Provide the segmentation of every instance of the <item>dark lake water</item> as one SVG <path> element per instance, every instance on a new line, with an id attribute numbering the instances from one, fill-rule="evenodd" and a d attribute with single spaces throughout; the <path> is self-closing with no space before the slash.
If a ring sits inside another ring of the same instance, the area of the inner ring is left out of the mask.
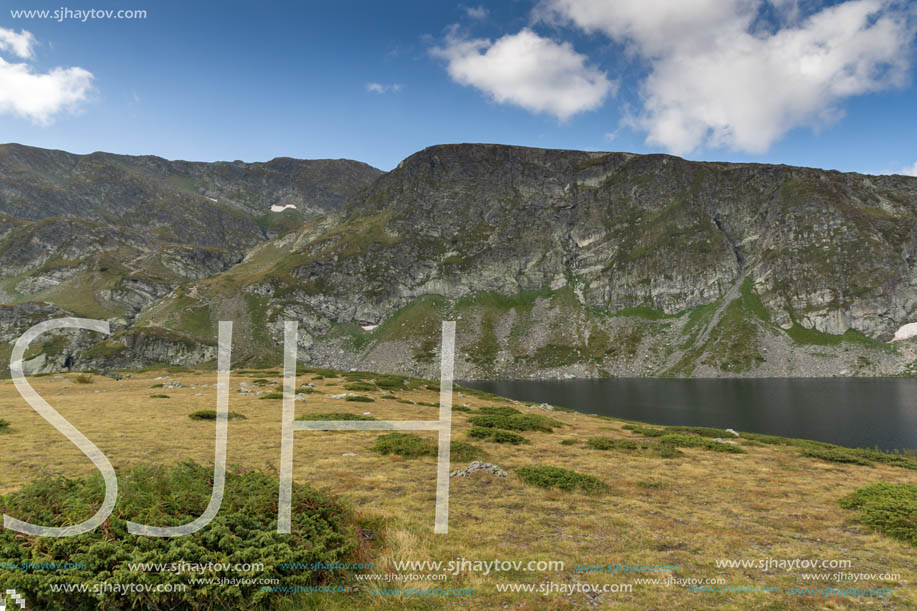
<path id="1" fill-rule="evenodd" d="M 878 447 L 884 449 L 917 449 L 917 380 L 896 378 L 850 379 L 687 379 L 609 379 L 548 381 L 519 380 L 467 381 L 459 384 L 524 401 L 545 402 L 583 412 L 664 425 L 695 425 L 818 440 L 853 447 Z"/>

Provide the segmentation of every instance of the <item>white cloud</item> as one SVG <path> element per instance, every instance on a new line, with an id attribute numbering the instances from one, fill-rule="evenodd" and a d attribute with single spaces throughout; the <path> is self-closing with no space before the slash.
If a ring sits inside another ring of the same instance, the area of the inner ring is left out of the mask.
<path id="1" fill-rule="evenodd" d="M 489 10 L 481 4 L 475 7 L 463 6 L 465 12 L 468 17 L 473 19 L 482 20 L 486 18 L 489 14 Z"/>
<path id="2" fill-rule="evenodd" d="M 32 57 L 32 48 L 35 43 L 35 38 L 29 31 L 21 30 L 18 34 L 14 31 L 0 27 L 0 51 L 7 51 L 11 52 L 18 57 L 25 59 Z"/>
<path id="3" fill-rule="evenodd" d="M 901 169 L 899 173 L 903 175 L 917 177 L 917 161 L 910 167 L 906 167 Z"/>
<path id="4" fill-rule="evenodd" d="M 452 79 L 461 85 L 472 86 L 488 94 L 498 103 L 516 105 L 536 113 L 548 113 L 565 120 L 578 113 L 598 108 L 617 87 L 603 72 L 586 64 L 587 57 L 576 52 L 568 42 L 560 43 L 541 37 L 527 28 L 514 35 L 507 35 L 493 42 L 486 39 L 466 39 L 459 36 L 454 27 L 447 36 L 444 46 L 431 49 L 432 55 L 447 60 L 447 70 Z"/>
<path id="5" fill-rule="evenodd" d="M 403 89 L 403 85 L 399 83 L 385 84 L 374 82 L 366 83 L 366 90 L 373 93 L 384 94 L 389 92 L 394 93 L 398 93 Z"/>
<path id="6" fill-rule="evenodd" d="M 535 12 L 540 19 L 557 23 L 570 23 L 589 33 L 601 33 L 622 44 L 631 53 L 649 64 L 649 74 L 641 85 L 643 109 L 630 118 L 629 124 L 647 131 L 647 142 L 683 154 L 705 145 L 761 153 L 790 130 L 802 126 L 817 127 L 843 116 L 841 104 L 848 97 L 904 85 L 908 81 L 909 53 L 915 34 L 915 23 L 894 0 L 851 0 L 821 9 L 804 18 L 797 0 L 615 0 L 544 0 Z M 774 9 L 770 20 L 760 18 L 764 9 Z"/>
<path id="7" fill-rule="evenodd" d="M 93 74 L 79 67 L 64 68 L 56 67 L 45 73 L 36 73 L 27 63 L 9 63 L 0 57 L 0 114 L 11 114 L 29 119 L 40 124 L 50 124 L 57 113 L 69 109 L 86 100 L 91 88 Z M 0 51 L 10 53 L 22 59 L 29 59 L 33 57 L 33 47 L 37 42 L 30 32 L 23 30 L 18 33 L 0 27 Z"/>

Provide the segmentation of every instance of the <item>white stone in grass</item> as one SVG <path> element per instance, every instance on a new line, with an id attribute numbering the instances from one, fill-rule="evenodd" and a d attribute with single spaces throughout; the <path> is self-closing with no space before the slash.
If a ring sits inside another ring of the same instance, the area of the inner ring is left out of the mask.
<path id="1" fill-rule="evenodd" d="M 342 453 L 342 456 L 345 457 L 353 457 L 358 456 L 354 453 L 350 452 L 349 452 Z"/>

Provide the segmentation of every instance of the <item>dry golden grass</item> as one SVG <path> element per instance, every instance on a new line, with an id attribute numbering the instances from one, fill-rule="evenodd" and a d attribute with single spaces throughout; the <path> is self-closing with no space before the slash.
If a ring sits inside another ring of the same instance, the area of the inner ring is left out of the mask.
<path id="1" fill-rule="evenodd" d="M 453 440 L 470 442 L 488 452 L 488 459 L 511 473 L 505 480 L 481 473 L 451 480 L 449 535 L 434 535 L 435 458 L 407 460 L 368 451 L 378 432 L 297 432 L 295 436 L 294 479 L 334 491 L 381 528 L 373 553 L 374 573 L 388 573 L 399 560 L 563 560 L 566 570 L 551 573 L 525 572 L 484 575 L 464 571 L 446 581 L 406 583 L 415 587 L 475 588 L 476 597 L 413 599 L 361 596 L 361 606 L 376 608 L 491 608 L 754 609 L 916 608 L 914 548 L 849 522 L 851 515 L 838 507 L 837 499 L 859 487 L 879 481 L 916 483 L 915 472 L 878 464 L 872 467 L 842 465 L 801 457 L 793 447 L 747 446 L 748 454 L 734 455 L 684 448 L 685 456 L 668 460 L 618 451 L 596 451 L 583 445 L 589 436 L 636 437 L 614 420 L 564 412 L 548 414 L 568 425 L 551 433 L 523 433 L 533 444 L 513 447 L 468 439 L 468 413 L 453 413 Z M 74 384 L 74 374 L 32 378 L 32 386 L 122 469 L 140 463 L 168 463 L 190 458 L 206 464 L 213 461 L 214 422 L 189 420 L 189 412 L 215 408 L 215 373 L 189 371 L 181 373 L 146 372 L 121 381 L 95 375 L 92 384 Z M 1 436 L 0 493 L 13 491 L 45 471 L 79 477 L 94 469 L 86 457 L 28 406 L 10 381 L 0 382 L 0 418 L 10 421 L 10 432 Z M 724 578 L 729 586 L 780 586 L 784 593 L 693 593 L 683 586 L 635 585 L 632 592 L 591 596 L 498 593 L 495 583 L 632 583 L 635 576 L 574 572 L 573 565 L 615 564 L 678 564 L 677 578 Z M 248 418 L 229 422 L 228 462 L 247 468 L 276 469 L 279 463 L 281 402 L 238 394 L 239 383 L 263 376 L 275 382 L 260 388 L 273 391 L 280 376 L 233 374 L 229 408 Z M 376 398 L 373 404 L 332 399 L 327 395 L 344 392 L 341 378 L 315 381 L 319 393 L 296 403 L 297 416 L 312 412 L 345 412 L 395 420 L 438 418 L 438 408 L 405 404 L 380 397 L 387 392 L 359 392 Z M 802 581 L 803 570 L 717 569 L 715 559 L 850 559 L 849 573 L 900 573 L 900 582 Z M 525 486 L 511 471 L 526 465 L 556 465 L 599 477 L 613 488 L 609 494 L 591 495 Z M 794 597 L 784 592 L 788 587 L 892 587 L 892 597 Z M 513 405 L 528 413 L 546 412 L 507 401 L 494 401 L 455 393 L 455 406 Z M 426 390 L 396 392 L 401 399 L 438 402 L 437 393 Z M 353 597 L 326 598 L 327 608 L 349 608 Z M 150 388 L 155 382 L 182 381 L 183 388 Z M 659 488 L 640 487 L 639 482 L 660 482 Z M 560 445 L 565 438 L 579 441 L 576 445 Z M 314 379 L 306 373 L 296 384 Z"/>

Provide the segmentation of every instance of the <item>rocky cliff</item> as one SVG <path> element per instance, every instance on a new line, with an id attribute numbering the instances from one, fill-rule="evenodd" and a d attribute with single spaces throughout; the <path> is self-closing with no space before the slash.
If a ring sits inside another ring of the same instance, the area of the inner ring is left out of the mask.
<path id="1" fill-rule="evenodd" d="M 784 166 L 690 162 L 672 156 L 549 150 L 470 144 L 431 147 L 406 159 L 392 172 L 353 179 L 354 161 L 332 177 L 318 178 L 309 162 L 278 160 L 264 164 L 189 164 L 144 158 L 113 158 L 114 169 L 92 184 L 79 180 L 82 203 L 24 214 L 31 190 L 0 181 L 0 226 L 5 242 L 27 245 L 0 250 L 8 271 L 0 286 L 18 302 L 39 300 L 70 277 L 93 278 L 91 297 L 119 322 L 115 337 L 86 354 L 96 363 L 130 366 L 174 357 L 185 363 L 211 358 L 217 320 L 236 320 L 236 357 L 241 361 L 279 361 L 282 320 L 300 321 L 302 358 L 323 364 L 425 374 L 436 373 L 439 320 L 458 319 L 457 372 L 461 377 L 643 375 L 883 375 L 909 372 L 915 356 L 909 342 L 886 344 L 900 326 L 913 320 L 917 306 L 913 256 L 917 237 L 917 179 L 899 176 L 867 176 Z M 180 184 L 182 197 L 205 199 L 189 208 L 181 198 L 154 205 L 163 215 L 175 210 L 177 233 L 161 238 L 154 264 L 122 256 L 149 238 L 154 216 L 147 210 L 130 223 L 113 223 L 108 210 L 143 208 L 120 203 L 137 189 L 132 177 L 153 175 L 155 184 Z M 256 222 L 255 211 L 295 200 L 307 213 L 269 232 Z M 132 283 L 105 284 L 105 262 L 136 267 Z M 313 193 L 343 192 L 340 175 L 349 176 L 350 193 L 320 205 L 306 203 Z M 222 230 L 218 238 L 198 237 L 197 214 Z M 47 244 L 45 236 L 61 234 L 60 223 L 70 223 L 73 242 Z M 113 253 L 90 264 L 75 254 L 89 249 Z M 260 176 L 276 174 L 276 189 L 256 190 Z M 65 172 L 59 169 L 29 179 L 36 184 Z M 316 186 L 289 194 L 288 188 L 311 180 Z M 76 311 L 65 299 L 48 299 L 61 308 Z M 36 157 L 66 155 L 47 151 L 29 153 Z"/>

